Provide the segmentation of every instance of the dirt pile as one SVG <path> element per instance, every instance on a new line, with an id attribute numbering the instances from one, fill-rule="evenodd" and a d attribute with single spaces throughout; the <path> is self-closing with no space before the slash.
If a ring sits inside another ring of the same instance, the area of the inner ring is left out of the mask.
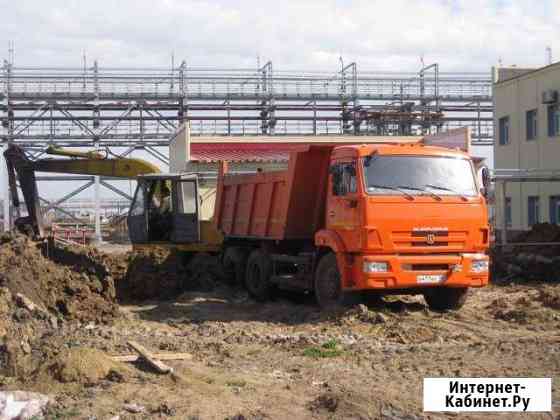
<path id="1" fill-rule="evenodd" d="M 68 383 L 73 382 L 88 385 L 93 385 L 104 379 L 118 378 L 122 378 L 126 371 L 125 367 L 118 363 L 113 361 L 104 353 L 98 350 L 90 348 L 72 348 L 63 351 L 56 356 L 46 364 L 46 369 L 43 373 L 51 376 L 56 380 L 63 383 Z"/>
<path id="2" fill-rule="evenodd" d="M 0 236 L 0 287 L 6 287 L 14 297 L 19 294 L 37 306 L 37 310 L 68 320 L 107 322 L 117 315 L 118 309 L 115 303 L 115 290 L 114 281 L 106 267 L 91 252 L 85 251 L 81 254 L 70 250 L 46 249 L 43 243 L 37 243 L 22 235 L 9 233 Z M 51 254 L 51 259 L 45 257 L 44 254 Z"/>
<path id="3" fill-rule="evenodd" d="M 528 324 L 534 321 L 543 320 L 556 320 L 560 319 L 557 311 L 560 311 L 560 292 L 558 287 L 550 286 L 545 284 L 534 287 L 519 287 L 516 292 L 492 300 L 486 307 L 489 313 L 496 319 L 514 322 L 520 324 Z"/>
<path id="4" fill-rule="evenodd" d="M 49 336 L 58 331 L 68 322 L 105 324 L 112 322 L 118 314 L 118 306 L 115 301 L 115 290 L 114 281 L 101 256 L 94 251 L 86 249 L 78 251 L 49 248 L 46 243 L 33 241 L 24 235 L 11 233 L 0 235 L 0 376 L 24 377 L 33 371 L 45 355 L 45 343 Z"/>
<path id="5" fill-rule="evenodd" d="M 503 248 L 495 248 L 492 252 L 491 258 L 492 264 L 492 280 L 498 282 L 517 280 L 541 281 L 554 282 L 560 280 L 560 245 L 545 245 L 551 242 L 560 242 L 560 226 L 544 223 L 533 225 L 531 230 L 522 233 L 513 238 L 512 243 L 543 243 L 544 245 L 518 246 Z"/>
<path id="6" fill-rule="evenodd" d="M 308 408 L 314 416 L 322 418 L 359 419 L 367 419 L 374 418 L 374 414 L 379 414 L 380 410 L 379 404 L 374 400 L 365 400 L 362 396 L 347 390 L 331 390 L 327 383 L 327 390 L 319 395 L 308 403 Z M 403 417 L 393 416 L 395 417 L 382 417 L 385 418 L 393 418 L 398 419 Z"/>
<path id="7" fill-rule="evenodd" d="M 161 248 L 153 248 L 153 249 L 133 254 L 129 256 L 128 267 L 123 279 L 117 283 L 119 300 L 129 300 L 153 298 L 168 298 L 178 293 L 181 283 L 181 279 L 185 277 L 186 273 L 183 262 L 178 254 L 167 249 Z"/>
<path id="8" fill-rule="evenodd" d="M 550 288 L 546 288 L 539 290 L 539 294 L 537 300 L 545 307 L 553 309 L 560 310 L 560 292 L 558 289 Z"/>
<path id="9" fill-rule="evenodd" d="M 208 291 L 214 289 L 217 280 L 223 275 L 219 272 L 219 265 L 216 257 L 204 254 L 197 254 L 190 259 L 172 250 L 157 247 L 152 249 L 135 253 L 129 255 L 126 266 L 126 271 L 121 280 L 117 281 L 119 301 L 150 299 L 167 299 L 176 297 L 182 292 L 188 290 L 197 290 Z M 120 270 L 121 265 L 117 264 L 112 265 Z"/>
<path id="10" fill-rule="evenodd" d="M 532 243 L 539 242 L 560 242 L 560 226 L 548 223 L 540 223 L 532 226 L 531 230 L 521 233 L 514 238 L 512 242 Z M 558 255 L 560 250 L 560 246 L 550 246 L 545 245 L 535 247 L 535 252 L 544 255 Z"/>

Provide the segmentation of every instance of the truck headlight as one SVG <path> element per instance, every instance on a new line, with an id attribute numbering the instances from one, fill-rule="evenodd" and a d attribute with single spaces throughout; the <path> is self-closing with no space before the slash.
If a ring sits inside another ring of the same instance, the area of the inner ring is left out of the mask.
<path id="1" fill-rule="evenodd" d="M 489 260 L 473 260 L 471 263 L 471 272 L 478 273 L 484 272 L 488 272 L 489 268 Z"/>
<path id="2" fill-rule="evenodd" d="M 365 261 L 363 264 L 363 272 L 366 273 L 373 273 L 388 272 L 389 270 L 389 266 L 387 262 L 377 262 Z"/>

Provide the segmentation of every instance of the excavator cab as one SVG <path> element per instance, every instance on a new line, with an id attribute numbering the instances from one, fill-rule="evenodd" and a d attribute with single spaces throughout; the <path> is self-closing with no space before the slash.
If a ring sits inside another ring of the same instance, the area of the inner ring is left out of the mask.
<path id="1" fill-rule="evenodd" d="M 162 243 L 193 244 L 200 242 L 199 197 L 197 176 L 193 174 L 150 174 L 138 177 L 138 183 L 132 204 L 130 208 L 127 220 L 130 240 L 134 244 Z"/>

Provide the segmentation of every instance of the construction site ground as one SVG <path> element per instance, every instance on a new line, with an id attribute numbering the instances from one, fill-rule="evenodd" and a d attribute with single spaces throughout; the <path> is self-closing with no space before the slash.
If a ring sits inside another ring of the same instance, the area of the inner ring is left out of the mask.
<path id="1" fill-rule="evenodd" d="M 422 381 L 424 377 L 553 377 L 553 413 L 533 413 L 530 418 L 560 419 L 560 283 L 555 279 L 527 282 L 517 280 L 472 291 L 466 305 L 459 311 L 444 313 L 430 311 L 421 297 L 394 296 L 330 313 L 321 312 L 311 297 L 282 292 L 273 302 L 257 303 L 242 288 L 215 281 L 172 284 L 186 272 L 172 267 L 178 262 L 162 252 L 158 258 L 137 263 L 136 257 L 125 253 L 107 255 L 94 251 L 58 255 L 55 263 L 43 257 L 27 239 L 6 237 L 0 246 L 0 336 L 3 340 L 0 362 L 0 389 L 37 391 L 51 397 L 47 418 L 60 419 L 142 419 L 165 418 L 196 419 L 358 419 L 528 418 L 526 414 L 422 413 Z M 112 361 L 108 356 L 134 353 L 127 343 L 132 340 L 157 353 L 191 353 L 191 359 L 164 361 L 173 368 L 173 374 L 159 374 L 143 362 L 128 363 Z M 160 279 L 162 285 L 179 292 L 138 299 L 130 283 L 145 273 L 148 280 L 137 279 L 140 283 Z M 14 267 L 18 267 L 18 276 L 30 283 L 15 281 Z M 62 288 L 52 282 L 66 280 Z"/>

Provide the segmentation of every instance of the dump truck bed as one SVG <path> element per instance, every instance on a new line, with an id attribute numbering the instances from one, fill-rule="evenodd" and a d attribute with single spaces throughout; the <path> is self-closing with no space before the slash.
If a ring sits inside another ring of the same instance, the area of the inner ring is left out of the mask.
<path id="1" fill-rule="evenodd" d="M 324 225 L 324 211 L 329 160 L 333 146 L 308 146 L 303 146 L 299 152 L 291 152 L 287 170 L 282 171 L 264 172 L 248 175 L 228 175 L 226 164 L 222 165 L 218 180 L 214 224 L 227 237 L 281 240 L 288 239 L 311 239 L 316 231 Z"/>

